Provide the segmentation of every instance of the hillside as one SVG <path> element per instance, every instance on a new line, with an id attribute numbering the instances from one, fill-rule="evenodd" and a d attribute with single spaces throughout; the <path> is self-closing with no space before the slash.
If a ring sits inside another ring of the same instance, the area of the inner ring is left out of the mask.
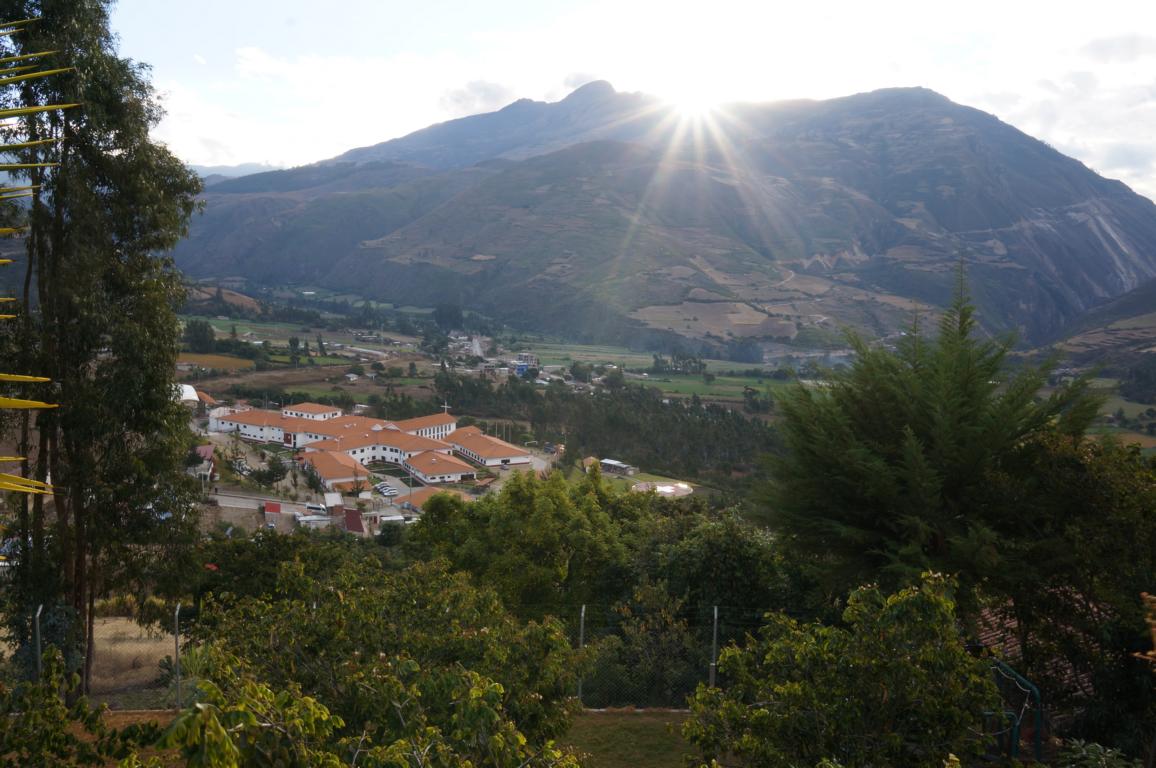
<path id="1" fill-rule="evenodd" d="M 207 212 L 178 253 L 179 265 L 196 277 L 237 276 L 263 283 L 304 282 L 406 303 L 456 301 L 512 323 L 590 339 L 636 341 L 655 334 L 721 341 L 733 337 L 792 338 L 802 329 L 848 324 L 883 335 L 907 323 L 913 310 L 940 307 L 950 294 L 959 260 L 966 261 L 972 290 L 990 330 L 1014 330 L 1029 342 L 1054 338 L 1085 312 L 1156 278 L 1156 205 L 993 117 L 923 89 L 891 89 L 826 101 L 733 106 L 702 123 L 682 121 L 652 100 L 596 82 L 553 105 L 520 101 L 500 111 L 441 124 L 384 144 L 352 151 L 325 164 L 220 182 L 206 194 Z"/>

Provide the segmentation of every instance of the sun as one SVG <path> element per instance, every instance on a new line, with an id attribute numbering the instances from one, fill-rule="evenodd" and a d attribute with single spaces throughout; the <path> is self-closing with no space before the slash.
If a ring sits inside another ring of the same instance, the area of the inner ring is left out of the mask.
<path id="1" fill-rule="evenodd" d="M 686 88 L 665 98 L 680 118 L 684 120 L 700 120 L 708 117 L 718 109 L 718 99 L 706 89 Z"/>

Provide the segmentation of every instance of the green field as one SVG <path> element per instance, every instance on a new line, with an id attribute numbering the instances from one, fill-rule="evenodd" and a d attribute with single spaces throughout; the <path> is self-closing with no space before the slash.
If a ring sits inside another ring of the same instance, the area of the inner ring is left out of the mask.
<path id="1" fill-rule="evenodd" d="M 584 711 L 576 716 L 568 733 L 559 740 L 560 744 L 571 746 L 586 757 L 581 762 L 587 768 L 680 768 L 685 764 L 684 756 L 693 753 L 693 749 L 682 739 L 679 730 L 688 714 L 675 711 L 641 710 L 609 710 L 605 711 Z"/>
<path id="2" fill-rule="evenodd" d="M 701 375 L 683 374 L 663 374 L 650 376 L 641 383 L 658 388 L 666 394 L 688 397 L 694 395 L 718 399 L 729 399 L 742 400 L 745 387 L 750 387 L 762 394 L 769 385 L 773 392 L 786 386 L 790 382 L 765 378 L 741 376 L 716 376 L 712 382 L 706 383 Z"/>
<path id="3" fill-rule="evenodd" d="M 338 357 L 329 355 L 322 356 L 312 355 L 309 359 L 313 360 L 315 365 L 349 365 L 351 362 L 349 358 Z M 285 354 L 271 354 L 269 357 L 270 362 L 278 363 L 287 365 L 291 363 L 291 359 L 289 355 Z M 308 365 L 307 358 L 303 355 L 300 356 L 298 367 L 304 367 Z"/>
<path id="4" fill-rule="evenodd" d="M 538 357 L 542 365 L 568 365 L 573 362 L 582 362 L 597 365 L 610 364 L 630 368 L 647 368 L 653 363 L 653 356 L 646 353 L 633 352 L 625 348 L 612 346 L 535 342 L 526 346 L 527 350 Z"/>

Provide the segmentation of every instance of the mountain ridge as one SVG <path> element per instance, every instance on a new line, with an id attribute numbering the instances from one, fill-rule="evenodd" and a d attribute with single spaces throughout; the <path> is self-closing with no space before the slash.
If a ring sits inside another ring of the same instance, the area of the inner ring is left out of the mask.
<path id="1" fill-rule="evenodd" d="M 607 83 L 593 83 L 552 104 L 522 100 L 491 113 L 441 123 L 398 139 L 344 153 L 322 164 L 219 183 L 206 196 L 209 212 L 177 254 L 179 265 L 197 275 L 292 280 L 409 302 L 453 300 L 514 323 L 620 341 L 660 335 L 722 344 L 737 339 L 787 339 L 846 324 L 883 335 L 896 331 L 916 311 L 932 311 L 949 298 L 957 263 L 963 259 L 989 330 L 1014 330 L 1030 342 L 1054 337 L 1083 313 L 1156 278 L 1156 205 L 991 115 L 953 102 L 929 89 L 887 89 L 828 100 L 733 105 L 702 123 L 687 122 L 651 96 L 618 93 Z"/>

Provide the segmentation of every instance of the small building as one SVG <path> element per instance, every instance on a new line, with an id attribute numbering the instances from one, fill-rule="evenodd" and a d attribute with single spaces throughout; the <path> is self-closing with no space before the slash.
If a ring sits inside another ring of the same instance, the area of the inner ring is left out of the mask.
<path id="1" fill-rule="evenodd" d="M 193 450 L 200 460 L 199 464 L 189 467 L 188 473 L 202 482 L 207 483 L 212 481 L 215 471 L 214 448 L 213 444 L 199 445 Z"/>
<path id="2" fill-rule="evenodd" d="M 474 468 L 451 454 L 445 454 L 433 451 L 427 451 L 407 458 L 402 465 L 418 479 L 425 484 L 448 483 L 455 483 L 474 478 Z"/>
<path id="3" fill-rule="evenodd" d="M 316 475 L 329 492 L 343 484 L 368 484 L 368 471 L 355 459 L 340 451 L 309 451 L 298 456 L 298 460 L 304 469 Z"/>
<path id="4" fill-rule="evenodd" d="M 456 430 L 457 417 L 451 415 L 447 412 L 393 422 L 394 428 L 406 433 L 417 436 L 437 440 L 443 440 Z"/>
<path id="5" fill-rule="evenodd" d="M 472 426 L 456 430 L 447 440 L 459 455 L 477 464 L 487 467 L 518 465 L 530 465 L 530 456 L 527 451 L 504 441 L 484 434 L 479 428 Z"/>
<path id="6" fill-rule="evenodd" d="M 627 476 L 633 476 L 638 472 L 637 468 L 620 461 L 612 459 L 601 459 L 599 462 L 600 469 L 605 474 L 611 474 Z"/>
<path id="7" fill-rule="evenodd" d="M 305 419 L 319 421 L 324 421 L 341 417 L 342 413 L 341 409 L 332 406 L 309 402 L 305 402 L 282 407 L 281 413 L 284 417 Z"/>

